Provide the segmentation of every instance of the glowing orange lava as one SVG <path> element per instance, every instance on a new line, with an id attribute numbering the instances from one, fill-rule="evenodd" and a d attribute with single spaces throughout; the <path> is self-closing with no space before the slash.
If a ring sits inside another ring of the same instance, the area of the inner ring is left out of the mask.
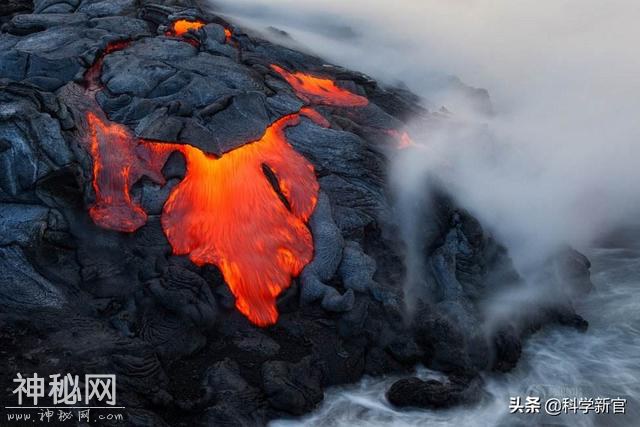
<path id="1" fill-rule="evenodd" d="M 136 139 L 124 125 L 113 123 L 93 112 L 87 113 L 89 151 L 93 159 L 96 202 L 90 209 L 90 215 L 97 224 L 105 228 L 126 232 L 134 231 L 146 223 L 147 213 L 131 198 L 130 187 L 144 175 L 159 183 L 165 183 L 160 171 L 172 151 L 180 151 L 186 158 L 187 171 L 183 180 L 174 188 L 165 204 L 161 218 L 163 229 L 176 255 L 187 255 L 196 265 L 213 264 L 218 266 L 235 297 L 237 308 L 256 325 L 266 326 L 277 322 L 276 298 L 313 257 L 313 241 L 306 224 L 315 207 L 319 187 L 312 165 L 289 145 L 283 129 L 297 124 L 302 114 L 323 125 L 329 125 L 317 112 L 304 108 L 300 113 L 286 116 L 273 123 L 260 140 L 242 146 L 217 158 L 189 145 L 166 143 Z M 288 203 L 287 207 L 265 175 L 263 166 L 270 168 L 277 179 L 279 190 Z"/>
<path id="2" fill-rule="evenodd" d="M 102 227 L 123 232 L 133 232 L 147 223 L 147 213 L 131 195 L 131 187 L 144 176 L 159 184 L 165 184 L 162 168 L 171 152 L 178 151 L 184 155 L 186 162 L 186 174 L 182 181 L 173 188 L 163 208 L 161 219 L 163 230 L 175 254 L 188 256 L 196 265 L 213 264 L 218 266 L 236 299 L 236 307 L 253 323 L 261 327 L 277 322 L 276 298 L 313 258 L 313 243 L 311 234 L 306 224 L 316 205 L 319 187 L 312 164 L 289 145 L 284 132 L 287 127 L 297 125 L 304 114 L 322 127 L 330 124 L 315 110 L 305 107 L 300 112 L 282 117 L 270 125 L 259 140 L 245 144 L 219 157 L 208 154 L 192 146 L 136 138 L 126 126 L 109 121 L 95 100 L 95 93 L 101 89 L 100 76 L 104 55 L 127 46 L 127 42 L 111 43 L 85 74 L 86 126 L 82 140 L 93 161 L 93 187 L 96 199 L 89 211 L 94 222 Z M 334 86 L 336 91 L 323 103 L 345 103 L 362 98 Z M 175 25 L 176 32 L 183 28 Z"/>
<path id="3" fill-rule="evenodd" d="M 181 19 L 173 22 L 170 29 L 166 34 L 173 36 L 182 36 L 192 30 L 194 31 L 199 29 L 206 25 L 204 22 L 197 20 L 193 20 Z"/>
<path id="4" fill-rule="evenodd" d="M 368 105 L 368 98 L 353 93 L 336 85 L 333 80 L 314 76 L 300 72 L 291 73 L 277 65 L 272 64 L 271 68 L 283 77 L 293 88 L 299 98 L 309 103 L 335 106 L 348 107 L 364 106 Z"/>
<path id="5" fill-rule="evenodd" d="M 86 116 L 89 130 L 87 144 L 93 160 L 93 186 L 97 200 L 90 208 L 89 213 L 95 223 L 105 228 L 125 232 L 133 232 L 145 224 L 147 220 L 147 215 L 141 207 L 131 199 L 130 187 L 144 175 L 159 183 L 163 183 L 164 179 L 160 172 L 168 154 L 159 157 L 154 150 L 150 150 L 151 146 L 135 138 L 124 126 L 114 123 L 110 123 L 93 112 L 88 112 Z"/>
<path id="6" fill-rule="evenodd" d="M 231 41 L 232 35 L 232 31 L 230 29 L 226 28 L 224 28 L 225 38 L 227 43 L 229 43 Z"/>
<path id="7" fill-rule="evenodd" d="M 177 147 L 187 159 L 187 175 L 173 191 L 165 204 L 162 216 L 162 226 L 175 254 L 188 256 L 196 265 L 213 264 L 218 266 L 236 299 L 236 307 L 256 325 L 266 326 L 277 322 L 276 297 L 289 286 L 292 278 L 297 276 L 314 255 L 312 237 L 306 223 L 315 207 L 319 187 L 315 175 L 313 166 L 287 143 L 283 129 L 299 123 L 300 115 L 294 114 L 279 119 L 269 127 L 261 139 L 233 150 L 216 159 L 191 146 L 185 145 Z M 269 167 L 277 178 L 279 189 L 289 204 L 290 209 L 284 204 L 264 174 L 263 165 Z"/>

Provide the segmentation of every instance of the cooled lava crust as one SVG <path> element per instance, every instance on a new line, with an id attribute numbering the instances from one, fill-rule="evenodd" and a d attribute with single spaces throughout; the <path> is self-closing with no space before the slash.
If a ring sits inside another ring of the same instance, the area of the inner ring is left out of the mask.
<path id="1" fill-rule="evenodd" d="M 406 90 L 384 87 L 363 74 L 327 64 L 324 60 L 268 42 L 207 11 L 197 1 L 101 0 L 12 0 L 3 10 L 0 44 L 0 360 L 0 390 L 15 389 L 15 373 L 62 374 L 117 374 L 118 402 L 129 426 L 263 425 L 270 419 L 304 414 L 320 404 L 325 387 L 359 380 L 364 375 L 409 372 L 417 362 L 450 375 L 450 383 L 429 387 L 451 394 L 451 403 L 479 398 L 479 371 L 512 369 L 520 356 L 521 338 L 551 320 L 584 328 L 586 323 L 572 311 L 569 299 L 558 295 L 558 306 L 523 319 L 508 319 L 485 330 L 480 305 L 497 288 L 523 286 L 504 249 L 470 214 L 451 201 L 442 185 L 415 201 L 418 249 L 426 267 L 413 293 L 405 294 L 403 224 L 386 177 L 390 158 L 419 148 L 406 131 L 409 120 L 429 129 L 456 124 L 421 107 L 419 99 Z M 569 249 L 553 262 L 571 273 L 562 279 L 588 290 L 588 260 Z M 403 396 L 416 396 L 424 383 L 404 380 L 392 400 L 403 406 Z"/>

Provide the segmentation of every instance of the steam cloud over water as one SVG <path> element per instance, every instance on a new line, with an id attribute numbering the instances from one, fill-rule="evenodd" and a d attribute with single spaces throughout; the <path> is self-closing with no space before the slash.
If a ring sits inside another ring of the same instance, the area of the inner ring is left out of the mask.
<path id="1" fill-rule="evenodd" d="M 640 210 L 640 119 L 640 58 L 632 47 L 640 37 L 640 3 L 632 0 L 567 0 L 559 2 L 484 0 L 339 1 L 307 2 L 287 0 L 225 0 L 214 2 L 234 21 L 258 30 L 273 26 L 288 32 L 293 38 L 287 41 L 307 48 L 330 61 L 363 72 L 391 85 L 400 82 L 424 98 L 429 109 L 438 110 L 442 104 L 452 113 L 449 120 L 468 124 L 412 132 L 413 139 L 429 148 L 398 157 L 395 179 L 406 198 L 418 193 L 428 173 L 438 176 L 461 202 L 506 243 L 520 268 L 536 261 L 566 241 L 580 248 L 614 229 L 636 223 Z M 464 84 L 489 90 L 495 114 L 477 108 L 477 97 L 468 98 L 462 84 L 449 76 L 456 75 Z"/>
<path id="2" fill-rule="evenodd" d="M 640 58 L 634 45 L 640 38 L 640 2 L 629 0 L 512 1 L 508 0 L 363 0 L 310 2 L 287 0 L 218 0 L 214 3 L 229 15 L 230 19 L 248 28 L 262 30 L 268 39 L 314 53 L 329 61 L 367 74 L 390 85 L 404 84 L 424 99 L 424 105 L 434 112 L 445 106 L 441 125 L 427 127 L 416 124 L 409 130 L 419 146 L 399 152 L 391 173 L 407 247 L 408 293 L 423 286 L 423 261 L 415 237 L 425 213 L 414 209 L 427 190 L 425 182 L 439 181 L 506 245 L 529 287 L 499 294 L 495 301 L 485 301 L 484 314 L 489 323 L 525 310 L 536 302 L 544 305 L 557 294 L 534 274 L 543 260 L 566 242 L 586 252 L 593 262 L 592 277 L 597 288 L 576 309 L 590 321 L 588 333 L 555 329 L 542 331 L 525 343 L 521 363 L 507 375 L 486 377 L 489 396 L 479 405 L 443 411 L 399 411 L 390 405 L 383 395 L 395 378 L 365 381 L 360 384 L 329 391 L 321 408 L 303 420 L 274 422 L 272 426 L 307 425 L 512 425 L 506 406 L 510 396 L 531 393 L 532 388 L 542 395 L 567 394 L 565 387 L 574 387 L 579 395 L 607 395 L 628 397 L 629 418 L 574 417 L 559 421 L 582 426 L 626 426 L 638 417 L 640 360 L 636 357 L 638 341 L 638 248 L 586 249 L 600 238 L 620 229 L 640 229 Z M 540 425 L 540 418 L 519 419 L 522 425 Z M 487 88 L 493 106 L 486 108 L 487 93 L 472 88 Z M 271 26 L 288 32 L 291 39 L 269 30 Z"/>

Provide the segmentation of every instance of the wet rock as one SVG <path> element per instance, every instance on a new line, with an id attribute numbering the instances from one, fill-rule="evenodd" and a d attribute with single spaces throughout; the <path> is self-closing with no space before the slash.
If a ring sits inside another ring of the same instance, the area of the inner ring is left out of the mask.
<path id="1" fill-rule="evenodd" d="M 393 341 L 387 345 L 386 349 L 395 360 L 403 364 L 410 365 L 414 365 L 420 362 L 424 357 L 424 350 L 416 343 L 414 339 L 406 334 L 402 334 L 402 335 L 395 337 Z"/>
<path id="2" fill-rule="evenodd" d="M 364 339 L 367 335 L 371 336 L 376 334 L 373 330 L 377 326 L 375 321 L 371 321 L 369 317 L 369 309 L 370 301 L 366 298 L 362 297 L 356 298 L 354 297 L 353 308 L 341 315 L 337 325 L 339 335 L 344 338 L 349 338 L 354 337 Z"/>
<path id="3" fill-rule="evenodd" d="M 553 261 L 560 275 L 560 280 L 565 284 L 564 288 L 571 297 L 575 297 L 585 295 L 591 291 L 594 286 L 590 278 L 590 273 L 589 269 L 591 265 L 587 257 L 570 247 L 565 247 Z"/>
<path id="4" fill-rule="evenodd" d="M 387 372 L 397 372 L 402 370 L 403 365 L 397 362 L 392 358 L 382 349 L 373 347 L 366 355 L 365 370 L 367 375 L 377 376 L 382 375 Z"/>
<path id="5" fill-rule="evenodd" d="M 478 381 L 470 383 L 463 383 L 455 381 L 443 382 L 435 380 L 428 380 L 424 381 L 418 378 L 414 377 L 399 380 L 393 384 L 387 392 L 386 396 L 390 403 L 396 406 L 403 407 L 416 407 L 430 409 L 439 409 L 448 408 L 456 405 L 473 403 L 480 399 L 481 394 L 480 385 Z"/>
<path id="6" fill-rule="evenodd" d="M 202 416 L 202 421 L 200 425 L 205 426 L 220 426 L 237 427 L 252 427 L 258 425 L 252 417 L 246 415 L 244 410 L 240 408 L 237 408 L 223 401 L 218 403 L 206 409 L 206 410 Z"/>
<path id="7" fill-rule="evenodd" d="M 414 327 L 416 340 L 421 347 L 425 349 L 425 362 L 436 369 L 449 373 L 454 373 L 461 376 L 474 376 L 476 372 L 472 365 L 467 349 L 466 336 L 462 329 L 449 318 L 433 310 L 433 308 L 425 307 L 417 312 L 414 316 Z"/>
<path id="8" fill-rule="evenodd" d="M 506 372 L 515 367 L 520 357 L 522 350 L 522 343 L 513 328 L 504 328 L 496 333 L 494 340 L 494 346 L 495 355 L 493 365 L 493 369 L 499 371 Z"/>

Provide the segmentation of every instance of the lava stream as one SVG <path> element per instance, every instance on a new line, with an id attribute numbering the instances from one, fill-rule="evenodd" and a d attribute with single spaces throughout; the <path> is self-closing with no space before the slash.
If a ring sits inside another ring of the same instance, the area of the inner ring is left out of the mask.
<path id="1" fill-rule="evenodd" d="M 187 175 L 172 192 L 165 205 L 162 216 L 162 226 L 175 254 L 188 256 L 196 265 L 213 264 L 218 266 L 236 299 L 236 307 L 256 325 L 266 326 L 277 322 L 276 297 L 289 286 L 292 278 L 298 275 L 313 256 L 313 240 L 306 223 L 315 207 L 319 187 L 312 165 L 289 145 L 283 130 L 300 122 L 300 114 L 293 114 L 279 119 L 269 127 L 261 139 L 233 150 L 216 159 L 191 146 L 185 145 L 172 147 L 186 155 Z M 277 178 L 279 189 L 290 206 L 289 210 L 264 174 L 263 165 L 269 166 Z"/>
<path id="2" fill-rule="evenodd" d="M 161 169 L 169 153 L 160 152 L 151 145 L 133 137 L 128 129 L 120 124 L 108 122 L 105 118 L 93 112 L 88 112 L 86 116 L 89 130 L 87 144 L 93 160 L 93 186 L 95 193 L 96 201 L 89 209 L 90 215 L 96 224 L 105 228 L 123 232 L 133 232 L 145 224 L 147 220 L 147 215 L 140 205 L 133 201 L 130 194 L 131 186 L 144 175 L 159 183 L 164 183 L 164 179 L 161 173 Z"/>
<path id="3" fill-rule="evenodd" d="M 159 184 L 164 184 L 162 168 L 171 152 L 178 151 L 186 158 L 186 174 L 182 181 L 173 188 L 163 208 L 161 219 L 163 230 L 175 254 L 186 255 L 197 265 L 214 264 L 218 266 L 236 299 L 236 306 L 250 321 L 259 326 L 266 326 L 277 322 L 276 298 L 313 257 L 313 240 L 306 223 L 315 207 L 319 188 L 313 166 L 288 144 L 284 131 L 286 127 L 297 125 L 302 115 L 327 128 L 330 124 L 315 110 L 305 107 L 300 112 L 282 117 L 270 125 L 259 140 L 245 144 L 217 158 L 189 145 L 137 139 L 126 126 L 109 121 L 95 101 L 95 93 L 101 89 L 100 76 L 104 55 L 127 46 L 129 42 L 117 42 L 109 45 L 85 75 L 86 127 L 82 140 L 93 161 L 93 184 L 96 200 L 88 212 L 95 223 L 102 227 L 123 232 L 133 232 L 147 223 L 147 213 L 131 196 L 131 187 L 144 176 Z M 265 173 L 265 167 L 271 171 L 277 182 L 276 189 Z"/>
<path id="4" fill-rule="evenodd" d="M 217 158 L 189 145 L 142 140 L 135 138 L 125 126 L 111 122 L 97 113 L 87 113 L 89 151 L 93 159 L 96 202 L 90 209 L 91 218 L 101 227 L 131 233 L 146 223 L 147 213 L 130 197 L 131 186 L 144 175 L 159 183 L 165 182 L 160 171 L 172 151 L 179 151 L 185 156 L 187 168 L 185 177 L 172 191 L 164 206 L 161 218 L 163 229 L 175 254 L 188 256 L 196 265 L 213 264 L 218 266 L 235 297 L 237 308 L 256 325 L 266 326 L 277 322 L 276 298 L 313 257 L 313 241 L 306 224 L 315 207 L 319 187 L 313 166 L 288 144 L 284 132 L 286 127 L 296 125 L 304 114 L 321 125 L 328 125 L 317 112 L 304 108 L 300 113 L 286 116 L 273 123 L 259 140 L 244 145 Z M 277 178 L 278 192 L 264 174 L 263 166 L 269 167 Z M 278 191 L 286 198 L 288 207 L 281 201 Z"/>
<path id="5" fill-rule="evenodd" d="M 299 72 L 292 73 L 275 64 L 271 64 L 271 68 L 283 77 L 295 91 L 297 96 L 306 102 L 313 104 L 349 107 L 366 106 L 369 102 L 367 98 L 353 93 L 336 85 L 333 80 Z"/>

